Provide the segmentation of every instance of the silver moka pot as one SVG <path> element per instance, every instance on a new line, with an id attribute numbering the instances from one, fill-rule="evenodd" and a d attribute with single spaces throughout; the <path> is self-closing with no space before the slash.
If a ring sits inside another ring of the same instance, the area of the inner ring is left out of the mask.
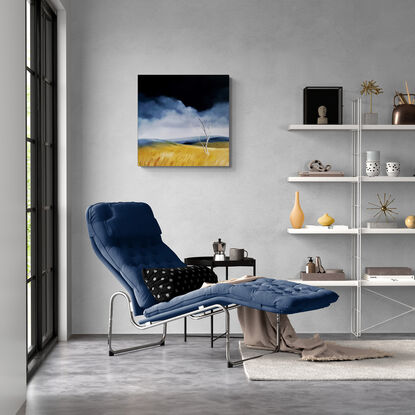
<path id="1" fill-rule="evenodd" d="M 224 242 L 219 238 L 217 242 L 213 242 L 213 246 L 214 254 L 213 259 L 216 261 L 223 261 L 226 259 L 225 256 L 226 243 Z"/>

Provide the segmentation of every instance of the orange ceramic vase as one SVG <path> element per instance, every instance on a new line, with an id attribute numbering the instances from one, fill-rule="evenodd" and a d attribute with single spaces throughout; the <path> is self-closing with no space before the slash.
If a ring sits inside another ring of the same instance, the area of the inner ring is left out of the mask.
<path id="1" fill-rule="evenodd" d="M 295 203 L 289 217 L 292 227 L 296 229 L 302 228 L 304 221 L 304 214 L 301 208 L 299 200 L 299 192 L 295 192 Z"/>

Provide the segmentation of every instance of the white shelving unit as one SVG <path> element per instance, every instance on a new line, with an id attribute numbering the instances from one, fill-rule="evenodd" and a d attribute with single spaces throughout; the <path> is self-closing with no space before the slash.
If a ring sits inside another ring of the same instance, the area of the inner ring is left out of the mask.
<path id="1" fill-rule="evenodd" d="M 324 227 L 320 227 L 322 228 L 302 228 L 298 229 L 290 228 L 287 229 L 287 232 L 291 234 L 315 234 L 313 235 L 322 234 L 328 235 L 330 234 L 334 235 L 335 234 L 339 235 L 354 234 L 358 234 L 358 229 L 354 228 L 352 228 L 341 230 L 335 229 L 331 229 Z"/>
<path id="2" fill-rule="evenodd" d="M 386 280 L 382 281 L 370 281 L 362 279 L 362 236 L 371 235 L 415 235 L 415 229 L 399 228 L 378 229 L 366 228 L 362 227 L 362 209 L 361 204 L 362 184 L 371 183 L 415 183 L 415 177 L 391 177 L 385 176 L 371 177 L 363 176 L 361 171 L 362 167 L 362 132 L 381 131 L 397 132 L 402 131 L 415 131 L 415 125 L 362 125 L 361 118 L 361 99 L 353 100 L 353 123 L 342 125 L 314 125 L 292 124 L 288 126 L 288 131 L 307 131 L 322 132 L 326 131 L 337 132 L 342 131 L 351 132 L 352 146 L 352 176 L 336 177 L 302 177 L 294 176 L 288 177 L 288 182 L 293 183 L 350 183 L 352 187 L 351 208 L 351 227 L 346 230 L 341 230 L 322 228 L 307 228 L 296 229 L 288 228 L 287 233 L 295 235 L 351 235 L 352 243 L 351 274 L 350 279 L 343 281 L 303 281 L 299 279 L 292 279 L 291 281 L 322 287 L 350 287 L 352 295 L 351 314 L 351 331 L 357 338 L 364 332 L 394 319 L 415 311 L 415 307 L 373 290 L 377 287 L 415 287 L 415 280 L 399 281 Z M 399 303 L 409 310 L 368 327 L 362 329 L 361 322 L 361 307 L 362 290 L 365 290 L 384 299 Z"/>
<path id="3" fill-rule="evenodd" d="M 387 124 L 381 125 L 363 125 L 353 124 L 331 125 L 299 124 L 290 124 L 288 128 L 289 131 L 299 131 L 303 130 L 308 131 L 358 131 L 359 129 L 365 131 L 415 131 L 415 125 L 391 125 Z"/>
<path id="4" fill-rule="evenodd" d="M 337 125 L 331 124 L 323 125 L 301 124 L 290 124 L 288 128 L 289 131 L 298 131 L 302 130 L 311 131 L 315 130 L 316 131 L 357 131 L 358 127 L 356 124 L 347 124 Z"/>
<path id="5" fill-rule="evenodd" d="M 373 287 L 377 286 L 380 287 L 384 286 L 393 287 L 398 287 L 415 286 L 415 280 L 401 281 L 374 281 L 362 280 L 360 284 L 364 287 L 370 286 Z"/>
<path id="6" fill-rule="evenodd" d="M 400 125 L 385 124 L 381 125 L 362 125 L 361 128 L 364 131 L 371 131 L 369 130 L 376 131 L 415 131 L 415 125 Z"/>
<path id="7" fill-rule="evenodd" d="M 342 183 L 340 182 L 349 183 L 357 183 L 358 179 L 357 177 L 346 177 L 348 176 L 340 177 L 308 177 L 290 176 L 292 177 L 288 177 L 288 182 L 327 182 Z"/>
<path id="8" fill-rule="evenodd" d="M 337 177 L 310 177 L 290 176 L 288 178 L 288 182 L 305 182 L 328 183 L 332 182 L 337 183 L 358 183 L 358 177 L 349 176 Z M 402 176 L 396 177 L 383 176 L 371 177 L 365 176 L 361 176 L 361 181 L 366 183 L 378 183 L 382 182 L 395 183 L 402 183 L 415 182 L 415 176 L 406 177 Z"/>
<path id="9" fill-rule="evenodd" d="M 410 177 L 399 176 L 399 177 L 380 176 L 374 177 L 362 176 L 361 179 L 362 182 L 373 183 L 385 182 L 392 183 L 402 182 L 404 183 L 411 182 L 415 182 L 415 177 L 410 176 Z"/>
<path id="10" fill-rule="evenodd" d="M 289 281 L 297 283 L 305 284 L 313 286 L 324 287 L 357 287 L 358 285 L 358 281 L 354 280 L 338 280 L 316 281 L 304 281 L 300 279 L 296 278 L 298 279 L 290 279 Z"/>
<path id="11" fill-rule="evenodd" d="M 383 235 L 387 234 L 391 234 L 402 235 L 402 234 L 415 235 L 415 229 L 401 228 L 362 228 L 362 234 L 383 234 Z"/>

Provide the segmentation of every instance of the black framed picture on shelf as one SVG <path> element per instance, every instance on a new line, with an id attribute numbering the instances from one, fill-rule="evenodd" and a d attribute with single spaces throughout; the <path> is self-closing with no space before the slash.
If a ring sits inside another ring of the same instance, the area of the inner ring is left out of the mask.
<path id="1" fill-rule="evenodd" d="M 303 124 L 317 124 L 321 125 L 328 124 L 343 124 L 343 88 L 338 86 L 327 86 L 325 87 L 305 87 L 304 90 L 303 100 L 304 116 Z"/>

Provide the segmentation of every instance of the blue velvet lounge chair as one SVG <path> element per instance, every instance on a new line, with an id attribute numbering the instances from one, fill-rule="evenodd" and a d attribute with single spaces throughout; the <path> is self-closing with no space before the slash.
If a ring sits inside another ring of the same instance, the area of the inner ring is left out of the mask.
<path id="1" fill-rule="evenodd" d="M 186 317 L 200 319 L 224 312 L 225 318 L 225 350 L 228 367 L 240 364 L 242 360 L 232 361 L 230 354 L 230 310 L 240 306 L 244 306 L 276 313 L 278 323 L 280 314 L 290 314 L 325 308 L 338 299 L 337 293 L 317 287 L 269 278 L 262 278 L 254 281 L 237 284 L 219 284 L 197 290 L 175 297 L 170 301 L 157 303 L 144 282 L 142 274 L 143 268 L 168 268 L 185 267 L 185 265 L 169 247 L 162 241 L 160 228 L 149 205 L 136 202 L 120 202 L 116 203 L 97 203 L 87 208 L 86 217 L 88 230 L 93 249 L 99 258 L 121 283 L 125 290 L 114 293 L 110 299 L 108 342 L 110 356 L 141 349 L 165 344 L 167 324 L 172 321 Z M 163 334 L 159 342 L 152 343 L 116 350 L 112 346 L 112 320 L 114 299 L 118 296 L 123 296 L 128 302 L 131 323 L 138 329 L 142 330 L 161 325 L 163 326 Z M 277 352 L 279 348 L 279 324 L 277 330 Z M 144 317 L 135 321 L 138 316 Z"/>

